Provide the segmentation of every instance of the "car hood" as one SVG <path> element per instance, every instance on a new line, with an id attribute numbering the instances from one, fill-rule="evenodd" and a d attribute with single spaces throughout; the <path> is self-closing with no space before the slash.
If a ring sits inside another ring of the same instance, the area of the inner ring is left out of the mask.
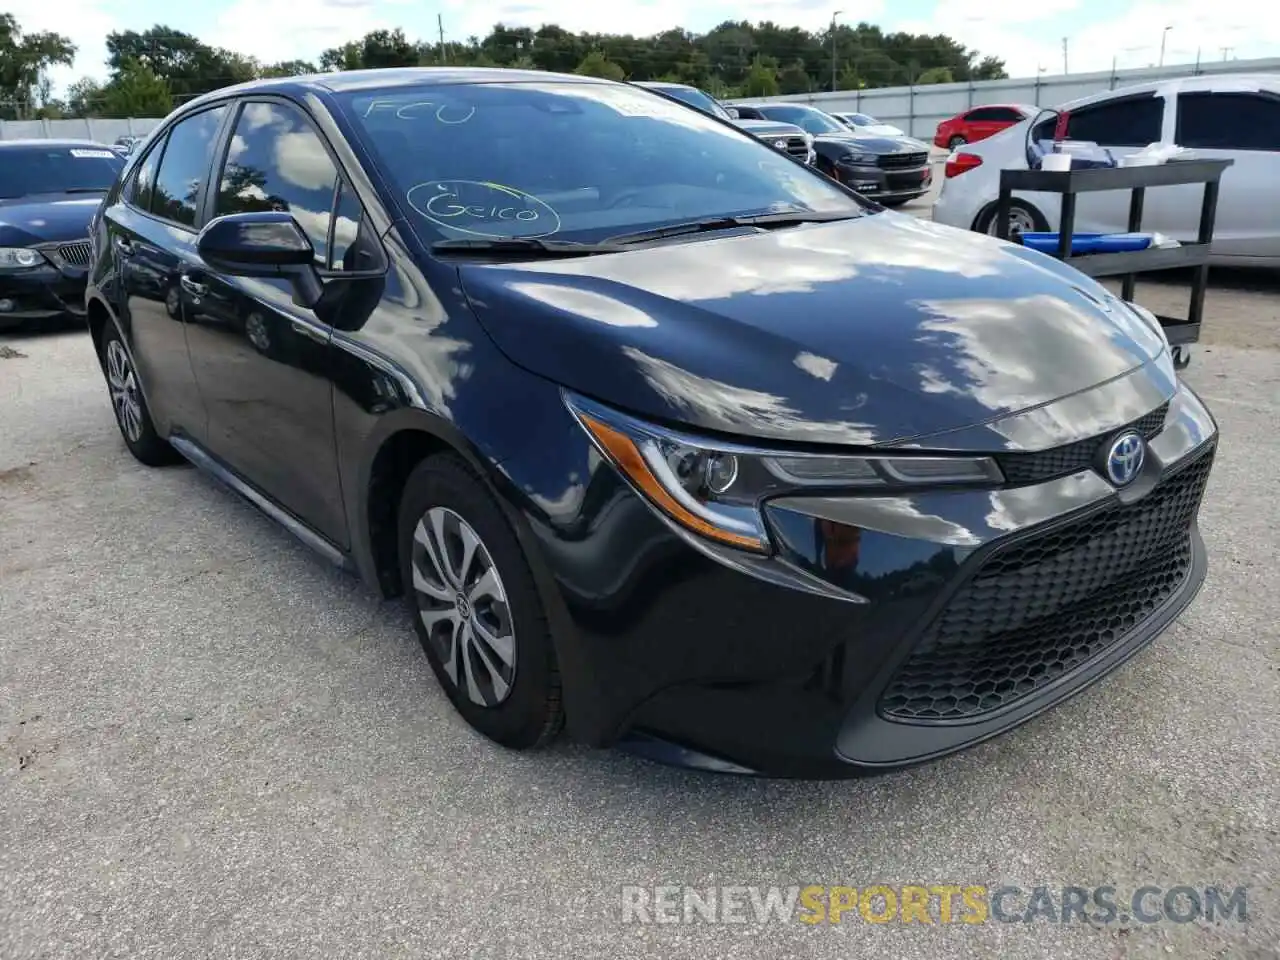
<path id="1" fill-rule="evenodd" d="M 904 137 L 879 136 L 849 131 L 847 134 L 824 134 L 815 138 L 817 143 L 825 143 L 856 147 L 869 153 L 882 154 L 927 152 L 927 148 L 923 143 Z"/>
<path id="2" fill-rule="evenodd" d="M 0 200 L 0 246 L 21 246 L 39 243 L 87 239 L 90 220 L 101 203 L 102 195 L 60 195 L 53 195 Z"/>
<path id="3" fill-rule="evenodd" d="M 844 221 L 668 244 L 578 259 L 460 266 L 462 284 L 478 318 L 503 352 L 517 364 L 573 390 L 652 418 L 735 435 L 814 443 L 869 445 L 906 441 L 986 422 L 1087 389 L 1141 366 L 1163 351 L 1161 338 L 1101 286 L 1050 257 L 993 238 L 890 213 L 876 213 Z"/>
<path id="4" fill-rule="evenodd" d="M 764 120 L 737 119 L 732 122 L 742 129 L 757 136 L 801 136 L 805 133 L 802 128 L 788 123 Z"/>

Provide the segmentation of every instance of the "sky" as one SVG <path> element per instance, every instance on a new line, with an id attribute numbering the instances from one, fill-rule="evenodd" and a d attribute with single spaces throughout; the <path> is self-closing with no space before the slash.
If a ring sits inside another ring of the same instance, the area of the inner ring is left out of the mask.
<path id="1" fill-rule="evenodd" d="M 75 65 L 50 72 L 56 91 L 83 75 L 106 79 L 104 36 L 115 30 L 145 30 L 157 22 L 267 62 L 297 59 L 315 61 L 321 51 L 379 28 L 402 28 L 411 39 L 437 39 L 437 15 L 443 18 L 446 40 L 461 41 L 471 35 L 484 36 L 495 23 L 534 27 L 551 22 L 574 31 L 653 33 L 676 26 L 702 33 L 726 19 L 766 20 L 816 31 L 825 29 L 836 11 L 841 22 L 869 21 L 887 30 L 948 34 L 973 49 L 1005 60 L 1011 76 L 1063 73 L 1063 38 L 1067 39 L 1067 71 L 1110 70 L 1114 58 L 1119 68 L 1155 65 L 1165 36 L 1165 63 L 1220 60 L 1227 56 L 1240 59 L 1280 55 L 1280 5 L 1248 0 L 848 0 L 630 0 L 624 3 L 594 3 L 581 0 L 499 0 L 486 4 L 444 0 L 431 4 L 416 0 L 205 0 L 184 6 L 167 0 L 13 0 L 7 5 L 25 30 L 54 30 L 70 37 L 79 49 Z"/>

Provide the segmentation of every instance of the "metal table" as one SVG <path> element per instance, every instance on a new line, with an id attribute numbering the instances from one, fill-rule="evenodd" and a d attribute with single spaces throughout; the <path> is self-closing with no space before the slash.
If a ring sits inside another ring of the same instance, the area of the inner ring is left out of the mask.
<path id="1" fill-rule="evenodd" d="M 1122 297 L 1132 301 L 1137 273 L 1178 268 L 1195 268 L 1187 318 L 1158 316 L 1181 367 L 1186 365 L 1187 357 L 1177 347 L 1198 342 L 1203 316 L 1204 295 L 1207 287 L 1209 250 L 1213 236 L 1221 176 L 1234 160 L 1173 160 L 1161 165 L 1081 169 L 1066 171 L 1002 170 L 996 212 L 997 236 L 1009 240 L 1009 212 L 1013 190 L 1055 193 L 1062 195 L 1057 257 L 1090 277 L 1122 276 Z M 1141 251 L 1071 255 L 1077 195 L 1086 191 L 1130 190 L 1128 232 L 1140 232 L 1147 187 L 1204 183 L 1197 240 L 1172 248 L 1153 248 Z"/>

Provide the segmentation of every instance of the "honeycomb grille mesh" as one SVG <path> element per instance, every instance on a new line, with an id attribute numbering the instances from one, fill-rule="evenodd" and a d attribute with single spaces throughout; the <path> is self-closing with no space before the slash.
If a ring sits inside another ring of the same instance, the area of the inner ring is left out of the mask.
<path id="1" fill-rule="evenodd" d="M 1191 564 L 1190 532 L 1212 464 L 1213 452 L 1208 451 L 1136 503 L 1114 507 L 992 555 L 958 591 L 930 626 L 882 695 L 879 710 L 890 719 L 920 723 L 973 720 L 1009 706 L 1101 655 L 1152 615 L 1182 585 Z"/>
<path id="2" fill-rule="evenodd" d="M 1018 485 L 1042 482 L 1091 467 L 1102 443 L 1123 429 L 1135 429 L 1149 440 L 1160 432 L 1164 424 L 1169 406 L 1166 402 L 1155 410 L 1124 427 L 1109 431 L 1104 435 L 1092 437 L 1048 450 L 1034 453 L 1000 455 L 997 460 L 1009 484 Z"/>

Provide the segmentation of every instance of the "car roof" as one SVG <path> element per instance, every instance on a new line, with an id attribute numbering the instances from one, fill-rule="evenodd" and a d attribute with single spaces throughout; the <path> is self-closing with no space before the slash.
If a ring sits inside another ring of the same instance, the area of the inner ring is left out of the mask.
<path id="1" fill-rule="evenodd" d="M 634 85 L 647 88 L 656 89 L 698 89 L 692 85 L 674 82 L 664 81 L 635 81 Z"/>
<path id="2" fill-rule="evenodd" d="M 1222 92 L 1267 90 L 1280 92 L 1280 74 L 1256 73 L 1218 73 L 1186 77 L 1148 81 L 1094 94 L 1057 105 L 1052 109 L 1070 109 L 1116 98 L 1147 93 L 1175 94 L 1181 91 Z"/>
<path id="3" fill-rule="evenodd" d="M 0 141 L 0 149 L 52 147 L 57 148 L 76 148 L 109 149 L 109 145 L 92 140 L 80 139 L 45 138 L 24 138 L 26 139 L 4 140 Z"/>
<path id="4" fill-rule="evenodd" d="M 549 81 L 588 84 L 611 84 L 615 81 L 581 75 L 503 68 L 416 67 L 340 71 L 280 78 L 265 78 L 220 88 L 183 104 L 184 113 L 193 106 L 234 96 L 271 93 L 294 95 L 309 93 L 346 93 L 400 86 L 442 85 L 464 85 L 494 83 L 545 83 Z"/>

